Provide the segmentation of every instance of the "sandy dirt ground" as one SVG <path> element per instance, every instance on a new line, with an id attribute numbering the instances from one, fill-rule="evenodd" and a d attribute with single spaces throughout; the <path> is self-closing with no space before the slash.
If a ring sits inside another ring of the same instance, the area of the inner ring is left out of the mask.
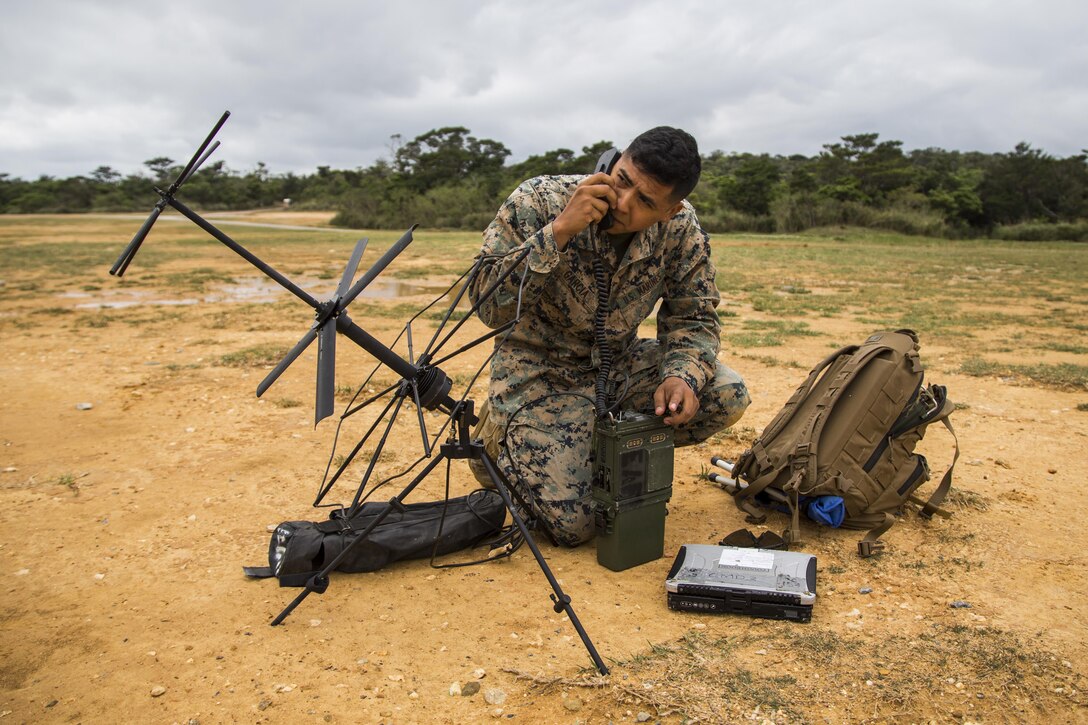
<path id="1" fill-rule="evenodd" d="M 99 267 L 61 279 L 11 268 L 2 270 L 0 373 L 0 570 L 4 578 L 0 623 L 0 723 L 469 722 L 895 721 L 1084 722 L 1088 645 L 1088 542 L 1082 522 L 1088 503 L 1088 416 L 1085 391 L 1045 389 L 1015 380 L 961 375 L 944 358 L 958 351 L 922 344 L 930 380 L 944 384 L 962 408 L 953 417 L 962 452 L 947 519 L 922 520 L 910 509 L 886 536 L 888 551 L 879 559 L 861 560 L 855 554 L 856 533 L 809 527 L 805 549 L 819 557 L 819 596 L 811 624 L 677 613 L 666 608 L 663 582 L 677 548 L 684 543 L 714 543 L 746 523 L 727 495 L 699 476 L 712 455 L 735 457 L 770 419 L 832 340 L 860 341 L 872 331 L 851 319 L 828 317 L 812 322 L 818 333 L 780 348 L 722 355 L 747 378 L 755 400 L 739 430 L 677 453 L 663 559 L 618 573 L 598 566 L 593 545 L 573 549 L 541 548 L 611 674 L 596 673 L 571 622 L 552 610 L 547 582 L 526 548 L 504 562 L 442 570 L 414 560 L 371 574 L 335 575 L 326 594 L 310 596 L 279 628 L 268 625 L 298 591 L 243 577 L 242 566 L 264 564 L 271 528 L 282 521 L 325 517 L 310 506 L 330 454 L 335 418 L 313 427 L 314 350 L 305 353 L 262 400 L 253 391 L 272 363 L 242 352 L 291 346 L 311 322 L 305 307 L 281 295 L 270 302 L 225 295 L 179 294 L 162 271 L 186 275 L 226 257 L 194 246 L 194 260 L 172 262 L 138 286 L 123 289 Z M 404 319 L 391 305 L 423 303 L 424 295 L 387 300 L 360 298 L 353 317 L 382 340 L 391 341 Z M 350 390 L 371 367 L 369 356 L 341 341 L 337 380 Z M 384 463 L 404 467 L 419 454 L 413 411 Z M 938 426 L 921 446 L 938 475 L 952 458 L 952 438 Z M 485 356 L 477 352 L 459 357 L 448 371 L 462 387 Z M 357 441 L 369 421 L 363 414 L 346 423 L 338 454 Z M 409 500 L 441 498 L 445 479 L 436 473 Z M 451 472 L 454 494 L 476 487 L 460 461 Z M 307 249 L 297 249 L 286 268 L 307 271 Z M 350 501 L 358 475 L 332 497 Z M 764 353 L 804 364 L 804 368 L 772 363 Z M 342 264 L 342 248 L 320 264 Z M 338 390 L 338 411 L 351 394 Z M 315 283 L 326 294 L 335 279 Z M 395 481 L 376 497 L 397 493 Z"/>

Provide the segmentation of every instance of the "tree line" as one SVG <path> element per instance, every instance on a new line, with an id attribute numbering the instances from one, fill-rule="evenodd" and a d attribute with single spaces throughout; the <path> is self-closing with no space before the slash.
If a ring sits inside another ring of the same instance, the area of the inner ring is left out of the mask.
<path id="1" fill-rule="evenodd" d="M 935 236 L 1088 240 L 1088 151 L 1061 159 L 1023 142 L 1007 153 L 960 152 L 934 148 L 904 151 L 900 141 L 881 140 L 876 132 L 846 136 L 825 145 L 816 156 L 713 152 L 703 157 L 703 176 L 690 199 L 707 231 L 794 232 L 827 225 L 853 225 Z M 334 226 L 402 229 L 414 223 L 430 228 L 483 230 L 505 197 L 524 179 L 541 174 L 587 173 L 611 142 L 602 140 L 577 152 L 563 147 L 508 164 L 509 151 L 500 141 L 477 138 L 464 126 L 431 130 L 407 142 L 392 136 L 390 155 L 366 168 L 338 169 L 320 165 L 312 174 L 274 174 L 262 162 L 248 172 L 233 171 L 222 161 L 205 164 L 181 191 L 185 203 L 209 211 L 260 208 L 290 204 L 292 208 L 337 210 Z M 0 213 L 48 213 L 145 211 L 157 200 L 149 185 L 167 186 L 182 168 L 167 156 L 147 160 L 141 173 L 124 175 L 104 165 L 87 174 L 61 179 L 45 176 L 29 182 L 0 172 Z"/>

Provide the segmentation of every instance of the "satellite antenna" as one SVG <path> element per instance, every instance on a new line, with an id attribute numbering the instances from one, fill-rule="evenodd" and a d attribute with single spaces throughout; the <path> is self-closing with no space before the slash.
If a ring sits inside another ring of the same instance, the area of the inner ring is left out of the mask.
<path id="1" fill-rule="evenodd" d="M 280 624 L 312 593 L 322 594 L 329 587 L 329 575 L 392 511 L 405 511 L 404 499 L 444 460 L 471 459 L 479 461 L 500 495 L 514 523 L 552 589 L 553 611 L 567 615 L 599 672 L 606 675 L 609 671 L 572 609 L 570 597 L 563 592 L 512 499 L 516 495 L 524 510 L 531 510 L 485 450 L 481 440 L 471 438 L 470 429 L 477 421 L 472 400 L 466 394 L 459 399 L 451 397 L 452 382 L 438 365 L 475 346 L 514 328 L 521 309 L 512 321 L 439 358 L 438 354 L 463 324 L 525 260 L 529 250 L 519 251 L 506 272 L 481 294 L 470 310 L 448 332 L 444 329 L 481 269 L 480 259 L 465 276 L 465 280 L 423 353 L 405 360 L 353 321 L 346 312 L 349 305 L 412 241 L 415 224 L 361 277 L 352 283 L 368 240 L 358 240 L 332 297 L 322 303 L 177 199 L 176 194 L 220 144 L 212 141 L 231 114 L 226 111 L 182 171 L 166 190 L 153 187 L 161 198 L 109 272 L 119 277 L 125 273 L 162 211 L 169 205 L 311 307 L 316 319 L 299 341 L 259 384 L 256 395 L 261 396 L 314 341 L 318 341 L 315 425 L 333 413 L 335 386 L 335 349 L 337 333 L 342 334 L 396 373 L 401 381 L 356 407 L 356 411 L 392 392 L 393 396 L 381 416 L 391 415 L 344 521 L 349 521 L 361 506 L 361 498 L 403 403 L 410 397 L 417 410 L 425 457 L 433 456 L 423 417 L 423 409 L 445 412 L 450 435 L 430 462 L 381 510 L 346 548 L 308 581 L 296 598 L 270 623 L 274 626 Z M 317 505 L 378 426 L 375 422 L 318 496 Z"/>

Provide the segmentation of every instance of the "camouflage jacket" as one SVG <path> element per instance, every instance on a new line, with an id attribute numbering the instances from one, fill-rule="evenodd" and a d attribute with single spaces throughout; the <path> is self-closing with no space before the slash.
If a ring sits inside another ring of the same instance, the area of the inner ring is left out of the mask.
<path id="1" fill-rule="evenodd" d="M 663 349 L 660 377 L 676 376 L 686 381 L 697 393 L 713 375 L 720 344 L 720 325 L 715 309 L 720 300 L 707 236 L 688 202 L 677 216 L 636 233 L 619 263 L 611 243 L 591 226 L 571 240 L 562 252 L 557 249 L 551 226 L 585 176 L 543 176 L 523 182 L 505 202 L 485 232 L 480 257 L 483 268 L 469 291 L 474 303 L 516 261 L 517 253 L 528 248 L 528 271 L 524 273 L 521 319 L 508 336 L 499 336 L 492 366 L 492 402 L 508 415 L 514 406 L 559 386 L 579 390 L 592 386 L 600 359 L 594 340 L 593 321 L 598 302 L 592 264 L 600 249 L 606 270 L 612 270 L 610 300 L 605 330 L 615 359 L 612 370 L 623 373 L 623 353 L 636 338 L 639 325 L 651 315 L 660 299 L 656 333 Z M 480 320 L 494 329 L 515 319 L 523 269 L 518 268 L 479 309 Z M 529 383 L 544 370 L 560 378 L 542 389 Z"/>

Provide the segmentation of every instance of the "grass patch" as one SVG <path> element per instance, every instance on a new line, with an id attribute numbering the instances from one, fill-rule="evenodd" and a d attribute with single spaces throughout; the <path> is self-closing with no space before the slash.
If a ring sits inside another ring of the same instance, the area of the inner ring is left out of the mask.
<path id="1" fill-rule="evenodd" d="M 787 338 L 798 336 L 814 336 L 819 334 L 809 328 L 808 323 L 801 321 L 777 320 L 762 320 L 753 319 L 743 321 L 741 331 L 726 333 L 725 338 L 736 347 L 772 347 L 784 345 Z"/>
<path id="2" fill-rule="evenodd" d="M 172 272 L 164 275 L 163 281 L 171 287 L 194 291 L 203 291 L 213 284 L 232 284 L 236 281 L 233 275 L 211 267 L 200 267 L 184 272 Z"/>
<path id="3" fill-rule="evenodd" d="M 838 657 L 850 657 L 860 648 L 860 643 L 856 640 L 846 638 L 834 632 L 825 630 L 818 631 L 786 631 L 785 637 L 789 647 L 798 653 L 802 653 L 805 659 L 816 664 L 825 665 L 833 663 Z M 845 573 L 844 569 L 838 573 Z"/>
<path id="4" fill-rule="evenodd" d="M 981 311 L 968 313 L 959 311 L 954 301 L 932 295 L 924 300 L 918 300 L 881 308 L 871 308 L 869 313 L 858 319 L 876 327 L 891 329 L 905 328 L 925 332 L 928 336 L 949 335 L 973 336 L 972 330 L 981 329 L 999 324 L 1022 324 L 1024 320 L 1015 320 L 999 313 Z"/>
<path id="5" fill-rule="evenodd" d="M 74 494 L 79 495 L 79 488 L 76 475 L 72 473 L 63 473 L 56 480 L 56 484 L 66 487 Z"/>
<path id="6" fill-rule="evenodd" d="M 415 266 L 400 268 L 393 270 L 390 276 L 396 279 L 426 279 L 431 277 L 437 272 L 443 272 L 446 270 L 437 270 L 429 266 L 422 265 L 420 266 Z"/>
<path id="7" fill-rule="evenodd" d="M 806 366 L 793 360 L 781 360 L 769 355 L 757 355 L 746 353 L 737 353 L 737 357 L 747 360 L 754 361 L 769 367 L 784 367 L 794 369 L 810 369 Z M 841 346 L 834 345 L 836 349 Z"/>
<path id="8" fill-rule="evenodd" d="M 429 320 L 441 322 L 448 311 L 447 307 L 442 307 L 439 309 L 433 309 L 423 314 L 420 318 Z M 454 323 L 464 319 L 470 315 L 470 310 L 457 309 L 450 313 L 449 322 Z"/>
<path id="9" fill-rule="evenodd" d="M 81 239 L 71 239 L 64 241 L 36 243 L 6 243 L 0 235 L 0 268 L 27 271 L 43 271 L 62 276 L 69 276 L 85 273 L 89 269 L 101 269 L 103 273 L 107 271 L 124 247 L 125 242 L 119 241 L 115 244 L 93 244 Z M 165 256 L 150 250 L 150 254 L 140 256 L 140 263 L 156 264 L 162 262 Z"/>
<path id="10" fill-rule="evenodd" d="M 966 359 L 960 366 L 959 373 L 977 377 L 995 377 L 1010 378 L 1020 382 L 1026 382 L 1054 388 L 1088 390 L 1088 366 L 1068 363 L 1024 365 L 993 362 L 977 357 Z"/>
<path id="11" fill-rule="evenodd" d="M 962 509 L 971 509 L 983 512 L 987 511 L 990 506 L 989 500 L 985 497 L 972 491 L 953 487 L 949 491 L 944 502 L 943 506 L 947 507 L 952 506 Z"/>
<path id="12" fill-rule="evenodd" d="M 365 315 L 368 317 L 381 317 L 407 321 L 420 312 L 421 305 L 413 303 L 402 303 L 392 304 L 368 304 Z"/>
<path id="13" fill-rule="evenodd" d="M 1075 354 L 1088 354 L 1088 346 L 1053 342 L 1040 345 L 1038 349 Z"/>
<path id="14" fill-rule="evenodd" d="M 731 333 L 724 336 L 733 346 L 742 348 L 753 347 L 776 347 L 784 344 L 784 338 L 773 333 L 743 332 L 739 333 Z"/>
<path id="15" fill-rule="evenodd" d="M 220 364 L 230 367 L 257 367 L 275 365 L 286 355 L 289 349 L 277 344 L 263 344 L 249 347 L 233 352 L 222 355 L 219 359 Z"/>
<path id="16" fill-rule="evenodd" d="M 100 312 L 96 314 L 84 314 L 79 316 L 73 320 L 73 327 L 104 328 L 109 326 L 111 322 L 116 321 L 119 317 L 119 315 Z"/>
<path id="17" fill-rule="evenodd" d="M 203 366 L 197 363 L 187 363 L 183 364 L 179 363 L 169 363 L 164 366 L 166 370 L 173 372 L 181 372 L 187 370 L 192 370 L 199 369 Z"/>
<path id="18" fill-rule="evenodd" d="M 842 311 L 845 303 L 830 295 L 797 295 L 775 291 L 771 292 L 754 293 L 750 297 L 750 301 L 755 311 L 778 317 L 787 317 L 803 315 L 814 313 L 824 316 L 834 315 Z"/>
<path id="19" fill-rule="evenodd" d="M 1028 720 L 1043 719 L 1056 712 L 1066 713 L 1084 706 L 1083 684 L 1076 673 L 1060 665 L 1060 659 L 1013 634 L 997 628 L 956 623 L 907 624 L 874 642 L 871 635 L 841 635 L 823 628 L 754 621 L 740 627 L 740 633 L 719 639 L 691 633 L 672 643 L 656 644 L 618 664 L 625 671 L 623 680 L 612 679 L 610 690 L 600 689 L 593 711 L 607 720 L 615 708 L 647 711 L 664 720 L 670 716 L 693 722 L 739 722 L 898 721 L 909 713 L 912 721 L 947 720 L 949 706 L 971 707 L 972 720 L 1006 719 L 1010 712 Z"/>

